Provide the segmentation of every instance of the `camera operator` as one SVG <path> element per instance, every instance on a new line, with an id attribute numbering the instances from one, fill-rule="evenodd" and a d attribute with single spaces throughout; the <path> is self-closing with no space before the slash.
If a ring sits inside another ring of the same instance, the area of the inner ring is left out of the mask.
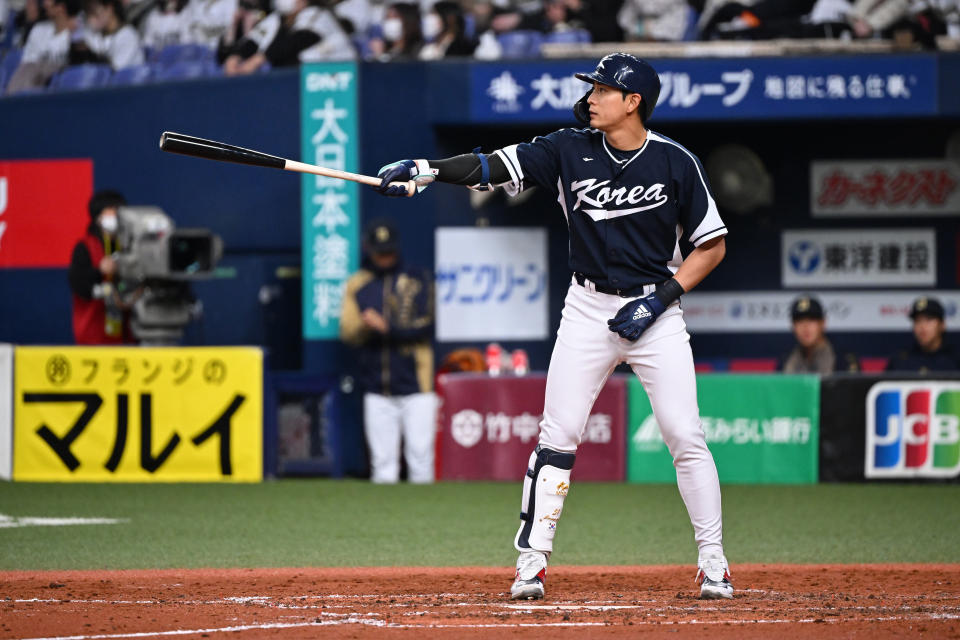
<path id="1" fill-rule="evenodd" d="M 68 275 L 73 301 L 72 323 L 76 343 L 89 345 L 110 344 L 131 344 L 135 342 L 130 326 L 130 304 L 122 302 L 116 286 L 117 278 L 117 264 L 111 256 L 120 249 L 117 239 L 118 221 L 118 208 L 126 204 L 125 198 L 119 192 L 106 190 L 94 193 L 88 204 L 90 223 L 83 238 L 78 241 L 73 250 Z"/>

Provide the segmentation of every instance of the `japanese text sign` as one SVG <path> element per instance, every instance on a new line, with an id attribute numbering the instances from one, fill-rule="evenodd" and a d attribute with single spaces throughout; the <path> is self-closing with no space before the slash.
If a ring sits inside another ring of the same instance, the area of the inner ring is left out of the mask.
<path id="1" fill-rule="evenodd" d="M 745 58 L 653 61 L 662 85 L 654 120 L 769 118 L 824 116 L 932 115 L 936 112 L 937 70 L 934 56 L 876 56 L 789 58 Z M 531 63 L 499 63 L 473 66 L 471 82 L 471 119 L 476 122 L 520 121 L 537 122 L 573 122 L 571 107 L 589 88 L 588 84 L 575 78 L 574 73 L 594 70 L 595 60 Z"/>
<path id="2" fill-rule="evenodd" d="M 15 356 L 14 425 L 14 481 L 259 481 L 262 477 L 262 435 L 263 371 L 261 350 L 248 347 L 148 348 L 127 347 L 16 347 Z"/>
<path id="3" fill-rule="evenodd" d="M 302 178 L 302 236 L 303 336 L 309 339 L 330 339 L 338 337 L 340 312 L 346 279 L 359 265 L 358 231 L 359 205 L 358 186 L 356 182 L 305 174 Z M 301 149 L 304 162 L 356 173 L 358 164 L 357 99 L 358 73 L 355 63 L 321 63 L 301 66 Z"/>
<path id="4" fill-rule="evenodd" d="M 960 210 L 960 163 L 947 160 L 887 160 L 872 161 L 812 162 L 810 178 L 811 210 L 815 217 L 865 216 L 957 215 Z"/>
<path id="5" fill-rule="evenodd" d="M 708 446 L 715 459 L 720 481 L 724 483 L 793 484 L 818 482 L 820 380 L 816 375 L 697 375 L 697 390 L 702 426 Z M 627 474 L 628 482 L 647 483 L 672 483 L 676 481 L 676 471 L 645 392 L 639 380 L 632 376 L 628 381 L 629 397 L 629 429 Z"/>
<path id="6" fill-rule="evenodd" d="M 69 264 L 73 245 L 81 239 L 89 222 L 87 207 L 93 186 L 93 162 L 88 159 L 76 160 L 0 161 L 0 268 L 48 267 L 64 267 Z"/>
<path id="7" fill-rule="evenodd" d="M 436 229 L 437 341 L 545 339 L 548 332 L 547 283 L 547 239 L 545 230 L 536 228 L 485 229 L 449 227 Z"/>
<path id="8" fill-rule="evenodd" d="M 439 375 L 437 390 L 441 399 L 440 424 L 438 442 L 437 477 L 446 480 L 518 480 L 522 477 L 531 453 L 538 443 L 539 427 L 543 412 L 546 376 L 542 374 L 494 377 L 484 374 L 456 373 Z M 572 476 L 576 480 L 620 482 L 624 479 L 625 462 L 626 376 L 615 375 L 610 377 L 596 399 L 583 431 Z"/>
<path id="9" fill-rule="evenodd" d="M 849 287 L 891 285 L 910 286 L 936 286 L 936 252 L 935 231 L 931 229 L 876 229 L 832 230 L 790 230 L 782 233 L 782 281 L 784 287 Z"/>

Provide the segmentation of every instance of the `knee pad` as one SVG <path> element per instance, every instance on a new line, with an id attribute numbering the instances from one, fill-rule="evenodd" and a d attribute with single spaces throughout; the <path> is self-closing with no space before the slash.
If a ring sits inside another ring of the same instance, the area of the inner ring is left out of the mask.
<path id="1" fill-rule="evenodd" d="M 550 554 L 557 525 L 569 487 L 570 477 L 576 454 L 555 451 L 538 445 L 531 455 L 524 481 L 521 509 L 521 524 L 515 540 L 515 547 L 521 551 L 534 549 Z"/>

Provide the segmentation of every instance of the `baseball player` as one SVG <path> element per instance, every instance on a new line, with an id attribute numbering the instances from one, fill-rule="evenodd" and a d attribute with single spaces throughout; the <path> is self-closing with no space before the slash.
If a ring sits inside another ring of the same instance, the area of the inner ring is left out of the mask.
<path id="1" fill-rule="evenodd" d="M 587 128 L 564 129 L 486 154 L 479 151 L 442 160 L 402 160 L 381 168 L 379 192 L 389 196 L 406 196 L 406 188 L 388 182 L 416 180 L 418 192 L 435 180 L 485 190 L 500 185 L 512 196 L 535 184 L 556 194 L 569 228 L 570 266 L 573 272 L 547 375 L 544 413 L 536 449 L 532 452 L 523 485 L 521 523 L 514 542 L 519 554 L 511 595 L 512 599 L 542 599 L 546 569 L 579 445 L 592 405 L 609 375 L 620 362 L 627 362 L 644 385 L 677 471 L 678 485 L 692 523 L 699 552 L 697 577 L 701 598 L 732 598 L 733 590 L 722 544 L 721 497 L 716 465 L 705 441 L 698 410 L 692 354 L 678 299 L 718 266 L 724 255 L 726 228 L 719 215 L 700 161 L 683 146 L 646 128 L 661 91 L 658 75 L 648 63 L 621 52 L 604 57 L 593 72 L 575 75 L 592 86 L 574 106 L 574 114 Z"/>

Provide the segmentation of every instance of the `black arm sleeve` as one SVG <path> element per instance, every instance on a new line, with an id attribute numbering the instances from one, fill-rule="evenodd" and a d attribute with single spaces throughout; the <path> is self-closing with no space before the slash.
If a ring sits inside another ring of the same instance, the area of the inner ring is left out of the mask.
<path id="1" fill-rule="evenodd" d="M 481 178 L 481 164 L 477 155 L 471 153 L 440 160 L 429 160 L 430 167 L 438 169 L 437 181 L 469 186 L 479 183 Z M 490 173 L 489 184 L 500 184 L 512 180 L 508 171 L 500 156 L 492 154 L 485 154 L 488 160 Z"/>
<path id="2" fill-rule="evenodd" d="M 93 295 L 93 287 L 102 281 L 102 276 L 98 268 L 92 264 L 91 257 L 87 248 L 82 242 L 78 242 L 73 251 L 68 271 L 68 279 L 71 291 L 79 297 L 86 299 L 91 299 Z"/>
<path id="3" fill-rule="evenodd" d="M 265 56 L 272 66 L 293 66 L 299 63 L 299 55 L 302 50 L 306 49 L 320 41 L 321 37 L 315 32 L 307 30 L 300 30 L 292 32 L 281 31 L 265 51 Z"/>

